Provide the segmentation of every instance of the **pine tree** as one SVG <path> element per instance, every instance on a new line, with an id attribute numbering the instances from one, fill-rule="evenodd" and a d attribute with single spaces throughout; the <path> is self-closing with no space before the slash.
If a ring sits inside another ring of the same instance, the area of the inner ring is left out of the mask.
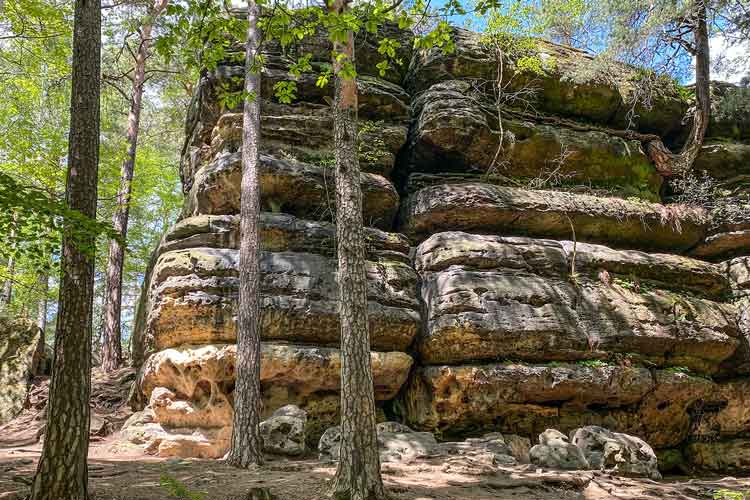
<path id="1" fill-rule="evenodd" d="M 335 499 L 358 500 L 373 500 L 387 498 L 380 473 L 380 464 L 377 440 L 373 377 L 371 366 L 364 236 L 362 210 L 362 197 L 357 143 L 358 135 L 358 98 L 355 65 L 354 38 L 352 31 L 348 29 L 344 40 L 336 40 L 333 47 L 334 91 L 333 106 L 336 197 L 336 233 L 338 264 L 339 311 L 341 331 L 341 441 L 338 466 L 332 488 Z M 340 16 L 349 11 L 349 0 L 334 0 L 328 9 Z"/>
<path id="2" fill-rule="evenodd" d="M 88 472 L 87 467 L 90 415 L 89 401 L 91 378 L 91 346 L 93 303 L 95 233 L 78 234 L 67 221 L 63 236 L 60 290 L 52 377 L 50 383 L 46 425 L 43 450 L 32 486 L 31 500 L 88 500 Z M 101 11 L 99 0 L 77 0 L 75 5 L 68 166 L 66 181 L 66 203 L 69 208 L 90 219 L 96 218 L 98 165 L 99 160 Z"/>
<path id="3" fill-rule="evenodd" d="M 121 317 L 123 270 L 125 257 L 125 243 L 127 235 L 132 186 L 135 167 L 147 60 L 149 55 L 153 25 L 156 19 L 166 7 L 168 0 L 155 0 L 142 23 L 140 30 L 140 43 L 135 56 L 133 86 L 127 123 L 127 137 L 128 151 L 121 168 L 120 186 L 117 197 L 117 205 L 111 222 L 115 231 L 120 234 L 121 239 L 112 239 L 109 246 L 104 311 L 104 320 L 102 354 L 102 369 L 109 372 L 119 368 L 122 363 L 121 332 Z"/>
<path id="4" fill-rule="evenodd" d="M 243 111 L 241 200 L 240 206 L 239 304 L 237 343 L 236 380 L 234 395 L 233 429 L 228 461 L 232 465 L 245 468 L 253 464 L 262 464 L 262 440 L 259 430 L 261 407 L 260 368 L 261 357 L 260 306 L 259 224 L 260 212 L 259 161 L 260 123 L 260 76 L 258 57 L 261 36 L 258 27 L 259 8 L 254 0 L 248 0 L 248 26 L 246 46 L 245 99 Z"/>

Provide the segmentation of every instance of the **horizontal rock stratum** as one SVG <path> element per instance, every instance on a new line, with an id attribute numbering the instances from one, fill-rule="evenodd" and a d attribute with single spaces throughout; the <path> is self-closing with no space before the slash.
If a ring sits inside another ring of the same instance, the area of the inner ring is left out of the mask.
<path id="1" fill-rule="evenodd" d="M 523 100 L 496 101 L 497 60 L 477 33 L 455 29 L 456 52 L 413 50 L 409 34 L 390 24 L 380 31 L 402 42 L 398 51 L 405 64 L 378 75 L 378 37 L 358 37 L 359 145 L 365 228 L 368 311 L 378 419 L 397 418 L 418 430 L 462 437 L 498 432 L 520 435 L 534 443 L 546 429 L 571 430 L 598 426 L 646 441 L 672 467 L 748 472 L 750 426 L 750 204 L 747 200 L 748 121 L 716 113 L 695 166 L 711 177 L 695 180 L 722 188 L 719 200 L 675 202 L 676 183 L 661 177 L 644 152 L 643 133 L 657 133 L 676 151 L 688 133 L 682 119 L 690 104 L 683 89 L 665 79 L 652 107 L 632 103 L 639 71 L 623 65 L 609 81 L 590 74 L 593 55 L 541 40 L 535 50 L 543 64 L 536 76 L 506 60 L 504 91 L 522 91 Z M 147 270 L 131 343 L 144 408 L 123 431 L 128 438 L 161 456 L 222 457 L 231 437 L 237 310 L 242 108 L 221 105 L 221 89 L 239 90 L 244 68 L 230 59 L 202 75 L 188 114 L 181 167 L 185 203 L 182 217 L 164 234 Z M 340 366 L 332 124 L 329 104 L 331 89 L 317 87 L 314 72 L 298 76 L 298 101 L 285 105 L 273 99 L 273 84 L 285 80 L 293 58 L 310 53 L 315 66 L 328 62 L 330 48 L 319 33 L 298 48 L 267 47 L 261 101 L 261 288 L 262 382 L 265 416 L 290 403 L 307 411 L 307 444 L 314 444 L 326 428 L 338 423 Z M 743 89 L 714 83 L 715 109 L 747 97 Z"/>

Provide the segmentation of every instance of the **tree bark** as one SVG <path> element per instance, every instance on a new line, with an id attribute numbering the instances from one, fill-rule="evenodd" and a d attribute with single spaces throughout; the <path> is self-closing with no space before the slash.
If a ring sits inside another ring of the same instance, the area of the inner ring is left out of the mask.
<path id="1" fill-rule="evenodd" d="M 245 89 L 247 94 L 243 110 L 241 202 L 240 208 L 239 301 L 236 379 L 234 395 L 234 412 L 231 445 L 227 460 L 231 465 L 244 468 L 262 463 L 262 440 L 259 429 L 261 409 L 260 366 L 261 360 L 260 303 L 259 226 L 260 204 L 259 171 L 258 173 L 260 130 L 260 74 L 256 65 L 256 58 L 259 50 L 260 34 L 257 24 L 260 11 L 254 0 L 248 0 L 248 27 L 246 48 Z"/>
<path id="2" fill-rule="evenodd" d="M 15 271 L 15 258 L 11 255 L 8 259 L 6 266 L 7 270 L 7 276 L 4 282 L 1 296 L 0 297 L 0 310 L 7 309 L 10 305 L 12 300 L 13 282 Z"/>
<path id="3" fill-rule="evenodd" d="M 142 101 L 146 64 L 149 53 L 153 23 L 167 5 L 168 0 L 157 0 L 150 9 L 141 27 L 141 39 L 135 60 L 133 87 L 128 118 L 127 137 L 128 149 L 126 158 L 121 167 L 121 176 L 116 208 L 112 220 L 113 228 L 122 236 L 122 243 L 117 240 L 110 240 L 109 249 L 104 310 L 104 324 L 102 350 L 102 369 L 107 372 L 115 370 L 122 365 L 121 328 L 122 284 L 125 253 L 124 245 L 127 235 L 129 212 L 142 106 Z"/>
<path id="4" fill-rule="evenodd" d="M 44 332 L 46 331 L 47 319 L 48 297 L 47 297 L 49 289 L 49 279 L 48 274 L 44 273 L 39 275 L 38 280 L 38 292 L 40 296 L 37 306 L 37 323 L 39 328 Z"/>
<path id="5" fill-rule="evenodd" d="M 94 278 L 94 260 L 95 235 L 72 235 L 73 229 L 67 221 L 63 234 L 59 302 L 52 377 L 50 383 L 44 444 L 30 495 L 30 500 L 88 500 L 87 464 L 90 417 L 91 344 Z M 70 125 L 67 164 L 66 203 L 69 208 L 91 218 L 96 217 L 99 146 L 99 123 L 101 19 L 100 0 L 75 0 L 72 70 Z"/>
<path id="6" fill-rule="evenodd" d="M 3 284 L 2 294 L 0 296 L 0 311 L 7 309 L 10 305 L 12 301 L 13 287 L 13 281 L 15 277 L 15 258 L 11 253 L 6 264 L 7 276 Z M 10 231 L 11 241 L 15 240 L 16 232 L 15 226 L 17 219 L 17 213 L 13 213 L 12 219 L 13 225 Z M 15 242 L 12 246 L 15 247 Z"/>
<path id="7" fill-rule="evenodd" d="M 669 176 L 686 172 L 690 170 L 703 144 L 710 117 L 710 60 L 709 37 L 707 22 L 707 9 L 705 0 L 698 0 L 696 6 L 693 32 L 695 52 L 695 94 L 696 100 L 693 115 L 693 120 L 689 137 L 679 154 L 671 153 L 667 147 L 659 140 L 650 141 L 647 148 L 649 156 L 654 163 L 657 169 L 662 175 Z"/>
<path id="8" fill-rule="evenodd" d="M 336 226 L 338 269 L 339 307 L 341 331 L 341 440 L 339 461 L 332 487 L 332 494 L 336 499 L 357 500 L 373 500 L 387 498 L 381 476 L 377 441 L 373 378 L 371 368 L 369 331 L 368 327 L 367 292 L 362 210 L 362 197 L 357 149 L 357 119 L 358 100 L 356 80 L 344 78 L 341 73 L 346 64 L 355 64 L 353 35 L 350 30 L 345 43 L 334 43 L 334 60 L 335 90 L 333 106 L 334 136 L 336 168 Z M 336 0 L 328 7 L 339 15 L 348 11 L 348 0 Z M 343 53 L 343 59 L 335 57 Z"/>

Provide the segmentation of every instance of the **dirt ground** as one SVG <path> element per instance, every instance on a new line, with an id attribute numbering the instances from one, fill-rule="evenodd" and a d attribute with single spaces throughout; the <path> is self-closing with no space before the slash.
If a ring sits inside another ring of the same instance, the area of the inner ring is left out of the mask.
<path id="1" fill-rule="evenodd" d="M 434 458 L 407 464 L 384 464 L 382 469 L 387 488 L 394 500 L 445 500 L 454 499 L 477 500 L 499 499 L 518 500 L 547 499 L 582 499 L 589 500 L 622 499 L 735 499 L 722 496 L 722 490 L 741 492 L 750 490 L 750 479 L 724 478 L 691 479 L 673 478 L 658 482 L 645 479 L 620 478 L 597 472 L 577 472 L 543 471 L 532 466 L 497 466 L 476 462 L 470 457 Z M 216 460 L 157 459 L 142 454 L 138 448 L 118 442 L 115 437 L 93 444 L 90 450 L 90 489 L 92 500 L 162 500 L 191 497 L 173 495 L 161 482 L 164 477 L 176 479 L 192 493 L 203 493 L 191 499 L 218 500 L 246 500 L 251 489 L 259 487 L 267 488 L 277 500 L 317 500 L 326 498 L 327 484 L 335 470 L 332 465 L 309 459 L 295 461 L 271 457 L 263 467 L 255 470 L 238 470 Z M 0 499 L 5 500 L 26 498 L 41 447 L 36 446 L 0 450 Z"/>
<path id="2" fill-rule="evenodd" d="M 120 440 L 116 431 L 131 413 L 125 400 L 135 374 L 128 368 L 109 375 L 95 372 L 92 381 L 92 433 L 89 457 L 90 491 L 92 500 L 165 500 L 179 498 L 190 500 L 253 500 L 247 493 L 255 488 L 265 488 L 273 494 L 275 500 L 322 500 L 327 498 L 328 482 L 336 471 L 333 465 L 312 459 L 290 460 L 268 456 L 266 465 L 256 470 L 238 470 L 218 460 L 160 459 L 144 454 L 140 447 Z M 728 496 L 730 492 L 750 492 L 750 478 L 746 479 L 728 478 L 669 478 L 663 481 L 621 478 L 597 472 L 544 471 L 533 466 L 498 466 L 479 455 L 460 455 L 447 457 L 443 455 L 406 464 L 383 463 L 382 470 L 387 489 L 394 500 L 485 500 L 492 499 L 525 500 L 703 499 L 718 500 L 750 500 L 750 493 L 746 497 Z M 0 500 L 22 500 L 27 496 L 41 448 L 38 441 L 44 426 L 44 408 L 46 404 L 48 381 L 41 377 L 32 384 L 26 408 L 17 418 L 0 428 Z M 187 488 L 182 497 L 161 484 L 165 480 L 178 481 L 177 485 Z"/>

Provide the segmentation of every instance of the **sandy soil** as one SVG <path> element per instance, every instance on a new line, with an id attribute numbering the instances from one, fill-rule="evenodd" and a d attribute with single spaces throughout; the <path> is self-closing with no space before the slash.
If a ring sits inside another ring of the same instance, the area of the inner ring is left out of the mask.
<path id="1" fill-rule="evenodd" d="M 577 472 L 543 471 L 532 466 L 493 466 L 462 456 L 458 457 L 422 460 L 409 464 L 383 464 L 383 474 L 388 490 L 395 500 L 445 500 L 454 499 L 477 500 L 499 499 L 518 500 L 547 499 L 584 499 L 588 500 L 627 499 L 707 499 L 721 498 L 721 490 L 750 491 L 750 479 L 720 478 L 695 479 L 673 478 L 658 482 L 642 479 L 620 478 L 597 472 Z M 248 491 L 259 487 L 266 488 L 279 500 L 317 500 L 326 498 L 327 483 L 335 471 L 334 466 L 311 459 L 293 461 L 269 456 L 264 467 L 254 470 L 238 470 L 216 460 L 157 459 L 142 454 L 137 447 L 121 443 L 114 437 L 94 444 L 90 450 L 90 488 L 92 500 L 166 500 L 174 497 L 160 482 L 165 475 L 178 480 L 193 492 L 201 492 L 205 500 L 249 500 Z M 21 500 L 27 495 L 39 454 L 38 446 L 0 450 L 0 500 Z"/>

